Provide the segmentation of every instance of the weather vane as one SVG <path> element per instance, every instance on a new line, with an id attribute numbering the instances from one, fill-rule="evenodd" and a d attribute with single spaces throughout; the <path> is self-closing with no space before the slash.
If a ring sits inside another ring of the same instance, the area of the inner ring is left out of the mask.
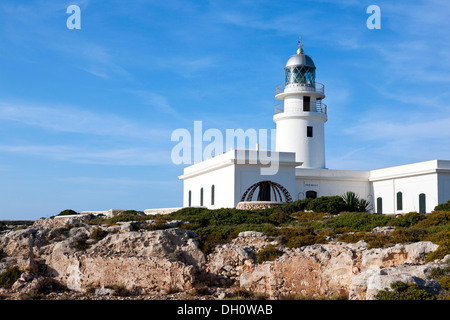
<path id="1" fill-rule="evenodd" d="M 299 39 L 297 43 L 298 43 L 299 53 L 303 53 L 303 44 L 301 39 L 301 35 L 300 33 Z"/>

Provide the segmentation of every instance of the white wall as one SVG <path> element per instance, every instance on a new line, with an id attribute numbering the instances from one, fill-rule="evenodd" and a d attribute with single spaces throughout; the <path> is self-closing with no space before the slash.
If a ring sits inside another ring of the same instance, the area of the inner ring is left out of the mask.
<path id="1" fill-rule="evenodd" d="M 303 162 L 302 168 L 325 168 L 325 153 L 324 130 L 324 120 L 320 118 L 315 118 L 311 116 L 307 117 L 307 116 L 302 117 L 298 115 L 290 115 L 286 113 L 275 115 L 274 120 L 276 123 L 276 150 L 279 152 L 296 152 L 296 161 Z M 309 126 L 313 127 L 313 137 L 307 137 L 307 127 Z M 301 113 L 311 115 L 317 112 L 309 112 L 307 113 Z"/>
<path id="2" fill-rule="evenodd" d="M 437 174 L 430 173 L 432 174 L 426 174 L 407 177 L 394 178 L 373 182 L 375 208 L 378 196 L 382 198 L 383 213 L 390 214 L 402 214 L 415 211 L 415 212 L 419 212 L 419 195 L 423 192 L 426 196 L 426 213 L 433 211 L 438 202 L 438 187 Z M 397 193 L 402 191 L 403 205 L 402 210 L 397 210 Z"/>
<path id="3" fill-rule="evenodd" d="M 191 191 L 191 206 L 200 206 L 200 191 L 203 187 L 203 206 L 212 209 L 227 207 L 234 207 L 239 203 L 241 198 L 244 193 L 250 186 L 259 181 L 268 180 L 276 182 L 280 184 L 290 192 L 293 198 L 295 198 L 295 167 L 301 163 L 295 162 L 295 153 L 280 153 L 276 152 L 268 153 L 263 150 L 243 150 L 233 149 L 226 153 L 185 168 L 184 175 L 179 178 L 184 180 L 183 187 L 183 207 L 189 206 L 189 191 Z M 269 168 L 278 167 L 278 172 L 273 175 L 262 175 L 261 172 L 267 172 L 260 169 L 264 167 Z M 211 205 L 211 186 L 215 185 L 215 200 L 214 205 Z M 267 160 L 272 160 L 269 165 Z"/>
<path id="4" fill-rule="evenodd" d="M 212 209 L 227 207 L 234 207 L 235 201 L 233 190 L 234 190 L 234 166 L 231 165 L 201 174 L 184 180 L 183 194 L 184 192 L 183 201 L 183 207 L 189 207 L 189 198 L 188 194 L 190 190 L 192 193 L 192 199 L 191 206 L 200 206 L 200 189 L 203 188 L 203 206 Z M 214 205 L 211 205 L 211 187 L 213 184 L 215 188 Z"/>
<path id="5" fill-rule="evenodd" d="M 359 197 L 372 202 L 373 195 L 371 190 L 371 186 L 368 179 L 369 175 L 368 171 L 337 170 L 323 169 L 306 169 L 296 168 L 296 184 L 297 194 L 294 200 L 302 199 L 306 197 L 306 191 L 316 191 L 318 197 L 325 196 L 340 196 L 349 191 L 356 193 Z"/>
<path id="6" fill-rule="evenodd" d="M 446 203 L 446 202 L 450 200 L 450 173 L 439 173 L 438 176 L 438 204 Z"/>

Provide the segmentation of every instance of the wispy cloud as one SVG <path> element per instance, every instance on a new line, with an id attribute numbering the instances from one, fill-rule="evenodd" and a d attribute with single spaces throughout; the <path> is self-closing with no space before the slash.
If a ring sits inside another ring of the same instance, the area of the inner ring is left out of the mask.
<path id="1" fill-rule="evenodd" d="M 4 145 L 0 145 L 0 152 L 14 153 L 60 161 L 66 161 L 76 163 L 103 165 L 134 166 L 171 165 L 170 150 L 156 150 L 153 148 L 130 148 L 106 149 L 102 150 L 98 148 L 84 147 L 86 148 L 61 145 L 19 145 L 12 146 Z"/>
<path id="2" fill-rule="evenodd" d="M 143 125 L 113 114 L 100 113 L 96 113 L 78 108 L 63 106 L 46 107 L 30 105 L 26 103 L 16 103 L 0 102 L 0 120 L 6 120 L 19 122 L 28 125 L 40 127 L 50 131 L 68 132 L 99 135 L 127 137 L 139 138 L 144 139 L 157 136 L 162 137 L 170 136 L 170 130 L 163 130 L 151 129 Z"/>
<path id="3" fill-rule="evenodd" d="M 151 106 L 155 110 L 159 112 L 171 115 L 180 115 L 171 105 L 166 97 L 162 95 L 146 90 L 126 90 L 126 91 L 139 97 L 144 104 Z"/>
<path id="4" fill-rule="evenodd" d="M 87 176 L 73 177 L 58 178 L 55 180 L 79 184 L 99 185 L 106 186 L 115 185 L 128 186 L 136 186 L 161 188 L 161 186 L 167 186 L 165 187 L 175 186 L 180 183 L 176 179 L 172 180 L 148 180 L 134 179 L 126 177 L 111 177 L 107 178 L 103 177 Z"/>

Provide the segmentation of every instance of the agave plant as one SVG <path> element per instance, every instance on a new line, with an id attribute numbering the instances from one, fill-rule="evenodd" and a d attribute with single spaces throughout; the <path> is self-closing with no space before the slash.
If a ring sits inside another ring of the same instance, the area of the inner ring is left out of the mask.
<path id="1" fill-rule="evenodd" d="M 341 196 L 348 208 L 348 210 L 353 212 L 358 211 L 360 202 L 358 195 L 351 191 L 349 191 L 347 192 Z"/>
<path id="2" fill-rule="evenodd" d="M 370 202 L 365 199 L 360 199 L 358 205 L 358 212 L 368 212 L 369 210 Z"/>

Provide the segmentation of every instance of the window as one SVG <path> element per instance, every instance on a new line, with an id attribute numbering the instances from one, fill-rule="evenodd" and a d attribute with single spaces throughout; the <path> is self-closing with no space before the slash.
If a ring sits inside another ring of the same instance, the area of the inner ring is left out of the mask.
<path id="1" fill-rule="evenodd" d="M 214 201 L 215 199 L 214 200 L 215 194 L 215 187 L 213 184 L 211 187 L 211 205 L 214 205 Z"/>
<path id="2" fill-rule="evenodd" d="M 419 196 L 419 212 L 422 213 L 426 213 L 426 195 L 423 193 L 422 192 Z"/>
<path id="3" fill-rule="evenodd" d="M 378 214 L 382 214 L 383 213 L 382 204 L 382 199 L 383 198 L 379 197 L 377 199 L 377 212 Z"/>
<path id="4" fill-rule="evenodd" d="M 313 127 L 311 126 L 307 126 L 307 137 L 313 137 Z"/>
<path id="5" fill-rule="evenodd" d="M 397 195 L 397 210 L 403 210 L 402 199 L 402 192 L 398 192 Z"/>
<path id="6" fill-rule="evenodd" d="M 290 66 L 285 68 L 285 85 L 295 84 L 299 84 L 311 86 L 315 86 L 315 67 L 303 65 L 301 66 Z M 306 62 L 312 64 L 312 60 L 311 62 Z"/>
<path id="7" fill-rule="evenodd" d="M 317 198 L 317 192 L 315 191 L 307 191 L 306 194 L 306 198 L 313 198 L 313 199 Z"/>
<path id="8" fill-rule="evenodd" d="M 304 96 L 303 99 L 303 111 L 311 111 L 310 108 L 310 97 L 308 96 Z"/>
<path id="9" fill-rule="evenodd" d="M 203 188 L 201 188 L 200 191 L 200 206 L 203 206 Z"/>
<path id="10" fill-rule="evenodd" d="M 188 193 L 188 207 L 191 207 L 192 193 L 190 190 Z"/>

